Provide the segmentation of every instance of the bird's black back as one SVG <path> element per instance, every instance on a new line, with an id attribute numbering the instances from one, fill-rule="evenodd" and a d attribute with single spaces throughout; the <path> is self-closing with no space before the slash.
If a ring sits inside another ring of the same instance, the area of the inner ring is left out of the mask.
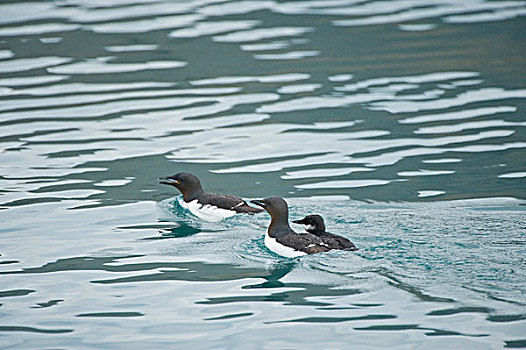
<path id="1" fill-rule="evenodd" d="M 262 212 L 263 209 L 251 207 L 242 198 L 235 196 L 210 193 L 203 192 L 199 197 L 198 200 L 200 203 L 207 204 L 220 208 L 228 210 L 232 210 L 238 213 L 255 213 Z"/>

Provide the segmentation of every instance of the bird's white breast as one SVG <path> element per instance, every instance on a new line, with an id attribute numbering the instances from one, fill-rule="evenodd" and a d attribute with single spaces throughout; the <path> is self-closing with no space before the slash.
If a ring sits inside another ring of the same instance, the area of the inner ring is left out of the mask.
<path id="1" fill-rule="evenodd" d="M 182 197 L 178 197 L 179 204 L 184 208 L 191 212 L 194 215 L 206 221 L 216 222 L 235 215 L 236 211 L 219 208 L 215 206 L 209 205 L 203 205 L 199 203 L 197 199 L 187 203 Z"/>
<path id="2" fill-rule="evenodd" d="M 267 248 L 279 255 L 291 258 L 302 256 L 308 254 L 306 253 L 284 245 L 278 242 L 275 238 L 271 237 L 270 237 L 268 233 L 266 233 L 264 242 Z"/>

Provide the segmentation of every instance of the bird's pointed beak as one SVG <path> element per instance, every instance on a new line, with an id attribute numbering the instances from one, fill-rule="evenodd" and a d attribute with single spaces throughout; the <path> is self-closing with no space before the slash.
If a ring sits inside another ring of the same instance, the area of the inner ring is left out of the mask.
<path id="1" fill-rule="evenodd" d="M 294 220 L 291 222 L 298 224 L 305 224 L 304 221 L 304 219 L 300 219 L 302 220 Z"/>
<path id="2" fill-rule="evenodd" d="M 176 185 L 180 183 L 178 180 L 172 178 L 166 177 L 160 177 L 158 180 L 159 183 L 161 184 L 172 185 Z"/>
<path id="3" fill-rule="evenodd" d="M 250 201 L 251 203 L 261 207 L 264 208 L 266 204 L 265 204 L 264 200 L 260 199 L 261 200 L 252 200 Z"/>

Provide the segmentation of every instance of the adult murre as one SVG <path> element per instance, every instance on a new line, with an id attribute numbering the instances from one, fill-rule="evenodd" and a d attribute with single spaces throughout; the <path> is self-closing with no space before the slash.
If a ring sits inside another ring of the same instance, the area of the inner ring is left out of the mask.
<path id="1" fill-rule="evenodd" d="M 238 213 L 247 213 L 251 214 L 264 211 L 262 209 L 252 207 L 244 200 L 236 196 L 210 193 L 205 192 L 200 181 L 195 175 L 186 172 L 182 172 L 171 176 L 159 178 L 159 183 L 169 185 L 175 187 L 182 193 L 183 199 L 180 203 L 193 214 L 203 219 L 210 221 L 219 221 L 225 218 L 230 217 Z"/>
<path id="2" fill-rule="evenodd" d="M 299 224 L 306 225 L 306 231 L 317 236 L 321 238 L 326 245 L 332 249 L 336 249 L 354 251 L 359 250 L 351 241 L 344 237 L 327 232 L 325 226 L 323 218 L 319 215 L 315 214 L 311 214 L 300 220 L 294 220 L 291 222 Z"/>
<path id="3" fill-rule="evenodd" d="M 259 200 L 252 200 L 251 203 L 258 205 L 265 209 L 271 215 L 271 220 L 265 236 L 265 245 L 272 251 L 280 255 L 287 257 L 295 257 L 332 250 L 323 241 L 321 238 L 310 233 L 297 233 L 293 231 L 288 222 L 288 206 L 285 200 L 280 197 L 270 197 Z"/>

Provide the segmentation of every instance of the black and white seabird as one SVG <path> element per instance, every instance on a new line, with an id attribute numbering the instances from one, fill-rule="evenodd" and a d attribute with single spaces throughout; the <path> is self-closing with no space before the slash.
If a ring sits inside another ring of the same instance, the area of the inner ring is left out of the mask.
<path id="1" fill-rule="evenodd" d="M 332 249 L 324 242 L 322 238 L 310 233 L 297 233 L 290 228 L 288 220 L 288 206 L 285 200 L 280 197 L 269 197 L 269 198 L 258 200 L 252 200 L 251 203 L 258 205 L 265 209 L 271 215 L 271 221 L 265 236 L 265 245 L 272 251 L 280 255 L 287 257 L 295 257 L 322 252 L 328 251 Z"/>
<path id="2" fill-rule="evenodd" d="M 311 215 L 308 215 L 304 218 L 300 220 L 294 220 L 291 222 L 299 224 L 306 225 L 306 231 L 317 236 L 321 238 L 326 245 L 332 249 L 336 249 L 354 251 L 359 250 L 351 241 L 344 237 L 333 234 L 325 231 L 326 230 L 323 218 L 320 215 L 314 214 Z"/>
<path id="3" fill-rule="evenodd" d="M 186 172 L 182 172 L 171 176 L 159 178 L 159 183 L 174 186 L 183 194 L 183 201 L 180 203 L 193 214 L 203 219 L 210 221 L 218 221 L 234 215 L 238 213 L 255 213 L 262 212 L 262 209 L 249 206 L 246 201 L 236 196 L 220 194 L 208 193 L 204 191 L 200 181 L 195 175 Z"/>

